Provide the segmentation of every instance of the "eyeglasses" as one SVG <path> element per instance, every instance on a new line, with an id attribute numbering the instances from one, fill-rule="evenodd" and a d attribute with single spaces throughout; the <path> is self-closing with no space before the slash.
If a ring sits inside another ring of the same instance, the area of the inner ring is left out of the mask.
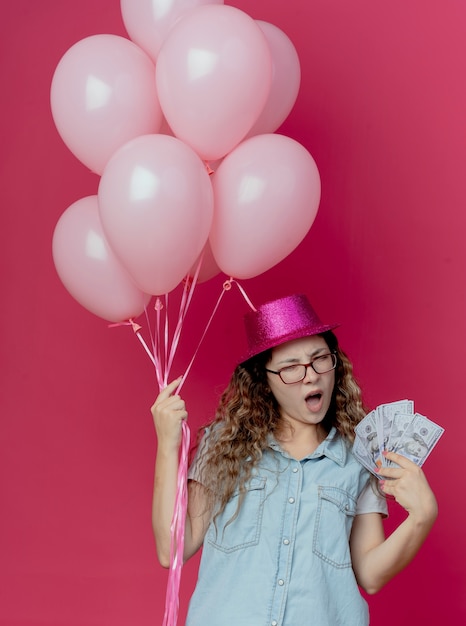
<path id="1" fill-rule="evenodd" d="M 328 353 L 317 357 L 307 364 L 294 364 L 283 368 L 278 371 L 273 371 L 265 368 L 265 371 L 278 375 L 284 384 L 291 384 L 301 382 L 306 376 L 308 367 L 310 367 L 318 374 L 322 374 L 335 369 L 337 362 L 337 357 L 335 353 Z"/>

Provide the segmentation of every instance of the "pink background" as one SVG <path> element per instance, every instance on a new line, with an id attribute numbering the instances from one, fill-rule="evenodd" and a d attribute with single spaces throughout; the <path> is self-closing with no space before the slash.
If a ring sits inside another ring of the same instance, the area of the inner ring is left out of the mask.
<path id="1" fill-rule="evenodd" d="M 461 464 L 466 434 L 462 393 L 464 389 L 466 221 L 465 165 L 466 57 L 466 5 L 463 0 L 311 0 L 238 0 L 234 5 L 283 29 L 296 45 L 302 66 L 302 85 L 296 105 L 281 131 L 302 143 L 313 155 L 322 175 L 323 195 L 318 217 L 305 241 L 278 267 L 242 283 L 254 303 L 295 291 L 306 291 L 323 318 L 342 323 L 338 336 L 353 360 L 370 406 L 407 397 L 415 400 L 417 410 L 443 425 L 447 431 L 424 467 L 439 500 L 440 517 L 416 561 L 369 602 L 375 625 L 460 624 L 466 619 L 464 558 L 466 554 L 464 492 Z M 51 258 L 51 234 L 60 215 L 74 200 L 96 192 L 99 179 L 75 159 L 58 136 L 50 114 L 49 85 L 58 60 L 73 43 L 91 34 L 110 33 L 125 35 L 117 0 L 18 0 L 2 3 L 1 36 L 1 237 L 0 528 L 0 626 L 150 626 L 162 622 L 166 575 L 156 562 L 150 522 L 152 478 L 156 444 L 149 408 L 157 391 L 151 363 L 128 328 L 108 329 L 106 322 L 90 314 L 71 298 L 57 277 Z M 247 307 L 237 291 L 227 293 L 184 389 L 193 428 L 210 417 L 241 345 L 241 316 Z M 183 371 L 221 289 L 224 276 L 198 286 L 174 373 Z M 183 571 L 181 609 L 183 618 L 197 568 L 195 559 Z M 387 530 L 403 518 L 398 508 L 393 507 Z"/>

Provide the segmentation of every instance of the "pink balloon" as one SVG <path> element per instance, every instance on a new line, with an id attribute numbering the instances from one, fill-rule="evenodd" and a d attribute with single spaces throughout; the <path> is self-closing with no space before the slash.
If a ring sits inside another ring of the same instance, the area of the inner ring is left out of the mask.
<path id="1" fill-rule="evenodd" d="M 54 231 L 52 245 L 53 259 L 58 274 L 62 282 L 71 295 L 84 307 L 91 312 L 107 320 L 117 322 L 136 317 L 142 313 L 150 298 L 139 289 L 113 253 L 104 236 L 98 212 L 97 196 L 88 196 L 72 204 L 62 215 L 58 221 Z"/>
<path id="2" fill-rule="evenodd" d="M 121 0 L 120 5 L 123 21 L 130 38 L 144 50 L 155 62 L 161 47 L 168 33 L 177 20 L 189 10 L 198 6 L 209 4 L 223 4 L 225 0 Z"/>
<path id="3" fill-rule="evenodd" d="M 164 294 L 174 289 L 188 273 L 207 241 L 213 215 L 213 192 L 209 176 L 202 161 L 188 146 L 175 137 L 158 134 L 139 137 L 129 142 L 114 154 L 104 170 L 98 190 L 99 208 L 104 230 L 113 249 L 142 291 L 156 295 Z"/>
<path id="4" fill-rule="evenodd" d="M 156 69 L 156 81 L 161 106 L 168 123 L 176 136 L 188 144 L 205 160 L 216 160 L 228 153 L 243 139 L 258 117 L 264 106 L 270 90 L 272 70 L 271 54 L 266 38 L 254 20 L 245 13 L 231 6 L 205 5 L 191 10 L 172 28 L 159 53 Z"/>
<path id="5" fill-rule="evenodd" d="M 79 41 L 67 51 L 60 61 L 54 73 L 51 88 L 51 105 L 53 118 L 58 131 L 66 145 L 77 158 L 95 172 L 101 174 L 111 155 L 122 145 L 134 137 L 159 131 L 162 121 L 162 114 L 156 89 L 154 64 L 138 46 L 125 38 L 114 35 L 95 35 Z"/>
<path id="6" fill-rule="evenodd" d="M 215 208 L 210 238 L 213 253 L 219 267 L 225 274 L 238 278 L 250 278 L 262 273 L 282 260 L 301 242 L 312 225 L 318 209 L 321 188 L 319 173 L 313 158 L 301 144 L 286 136 L 274 134 L 264 134 L 248 139 L 227 155 L 212 178 Z"/>
<path id="7" fill-rule="evenodd" d="M 270 47 L 273 68 L 271 89 L 265 106 L 249 133 L 248 137 L 259 134 L 271 133 L 278 129 L 290 113 L 297 99 L 301 78 L 301 72 L 298 54 L 292 42 L 284 32 L 274 25 L 264 21 L 257 20 L 256 22 L 263 32 Z"/>
<path id="8" fill-rule="evenodd" d="M 217 264 L 212 252 L 212 249 L 208 240 L 202 253 L 203 254 L 202 261 L 197 280 L 198 283 L 203 283 L 218 275 L 221 271 Z M 194 278 L 198 267 L 200 255 L 189 271 L 189 276 Z"/>

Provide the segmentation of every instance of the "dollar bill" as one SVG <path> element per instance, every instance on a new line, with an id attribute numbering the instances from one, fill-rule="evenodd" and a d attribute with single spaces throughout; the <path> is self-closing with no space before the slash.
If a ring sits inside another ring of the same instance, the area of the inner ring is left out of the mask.
<path id="1" fill-rule="evenodd" d="M 397 430 L 396 421 L 396 416 L 401 413 L 412 416 L 414 413 L 414 402 L 408 399 L 379 405 L 376 410 L 378 424 L 379 442 L 381 442 L 381 449 L 380 453 L 382 458 L 382 464 L 386 465 L 388 462 L 382 454 L 383 450 L 391 450 L 395 439 Z M 393 427 L 395 424 L 395 430 Z"/>
<path id="2" fill-rule="evenodd" d="M 421 467 L 444 432 L 444 429 L 423 415 L 416 413 L 411 419 L 399 440 L 397 441 L 396 445 L 392 450 L 402 455 L 411 460 Z"/>
<path id="3" fill-rule="evenodd" d="M 367 414 L 355 428 L 356 440 L 359 440 L 371 461 L 372 467 L 380 466 L 381 462 L 380 458 L 381 454 L 378 437 L 376 418 L 376 414 L 375 410 Z"/>
<path id="4" fill-rule="evenodd" d="M 376 467 L 374 463 L 372 458 L 367 451 L 364 443 L 362 439 L 356 436 L 353 446 L 353 454 L 364 467 L 377 476 L 375 469 Z"/>

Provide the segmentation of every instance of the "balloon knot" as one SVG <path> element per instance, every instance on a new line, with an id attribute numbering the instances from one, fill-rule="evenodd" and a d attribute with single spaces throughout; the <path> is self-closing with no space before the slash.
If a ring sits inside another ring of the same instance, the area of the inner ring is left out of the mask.
<path id="1" fill-rule="evenodd" d="M 157 311 L 159 311 L 163 309 L 164 308 L 163 305 L 162 301 L 157 297 L 154 305 L 154 309 Z"/>
<path id="2" fill-rule="evenodd" d="M 214 172 L 214 171 L 210 166 L 210 164 L 206 161 L 204 161 L 207 172 L 209 175 L 210 177 Z"/>
<path id="3" fill-rule="evenodd" d="M 135 320 L 129 319 L 129 323 L 131 326 L 135 334 L 136 333 L 143 327 L 137 323 L 133 321 Z"/>

